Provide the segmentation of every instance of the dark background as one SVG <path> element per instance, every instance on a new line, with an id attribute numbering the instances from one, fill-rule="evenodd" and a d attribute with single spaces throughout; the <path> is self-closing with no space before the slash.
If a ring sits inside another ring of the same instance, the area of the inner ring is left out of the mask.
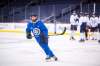
<path id="1" fill-rule="evenodd" d="M 49 21 L 53 23 L 54 22 L 53 20 L 54 18 L 57 22 L 68 23 L 69 23 L 69 19 L 70 15 L 72 12 L 72 11 L 76 11 L 79 15 L 80 10 L 81 12 L 81 8 L 82 8 L 82 12 L 86 13 L 84 12 L 86 12 L 90 14 L 91 15 L 94 11 L 94 2 L 96 5 L 95 12 L 97 16 L 100 14 L 100 0 L 0 0 L 0 22 L 6 23 L 7 22 L 21 22 L 22 20 L 29 19 L 29 17 L 31 14 L 35 14 L 39 15 L 39 19 L 44 19 L 50 17 L 48 16 L 53 16 L 48 19 L 52 21 Z M 81 6 L 80 4 L 82 4 L 82 7 Z"/>

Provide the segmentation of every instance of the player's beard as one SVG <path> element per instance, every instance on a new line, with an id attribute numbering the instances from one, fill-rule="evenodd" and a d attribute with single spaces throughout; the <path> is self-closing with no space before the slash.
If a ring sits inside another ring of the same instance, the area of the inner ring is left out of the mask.
<path id="1" fill-rule="evenodd" d="M 31 21 L 34 23 L 36 23 L 37 19 Z"/>

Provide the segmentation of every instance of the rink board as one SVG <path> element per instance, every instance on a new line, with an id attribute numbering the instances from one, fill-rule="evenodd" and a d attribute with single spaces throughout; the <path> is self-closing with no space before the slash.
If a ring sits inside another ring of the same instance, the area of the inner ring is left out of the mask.
<path id="1" fill-rule="evenodd" d="M 25 30 L 27 29 L 25 29 L 27 25 L 27 23 L 0 23 L 0 32 L 10 32 L 21 33 L 25 33 Z M 45 24 L 48 29 L 49 35 L 53 35 L 55 32 L 55 30 L 57 34 L 59 34 L 63 32 L 64 28 L 65 27 L 66 27 L 66 31 L 65 34 L 69 34 L 70 32 L 70 24 L 59 24 L 61 23 L 57 24 L 56 23 L 56 28 L 54 23 L 45 23 Z M 77 35 L 79 35 L 79 27 L 78 30 L 76 32 Z"/>

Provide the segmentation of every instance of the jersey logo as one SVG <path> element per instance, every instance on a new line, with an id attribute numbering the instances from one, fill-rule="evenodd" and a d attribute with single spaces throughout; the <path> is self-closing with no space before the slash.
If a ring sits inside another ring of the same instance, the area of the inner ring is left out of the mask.
<path id="1" fill-rule="evenodd" d="M 38 28 L 34 28 L 33 31 L 34 35 L 40 35 L 40 29 Z"/>

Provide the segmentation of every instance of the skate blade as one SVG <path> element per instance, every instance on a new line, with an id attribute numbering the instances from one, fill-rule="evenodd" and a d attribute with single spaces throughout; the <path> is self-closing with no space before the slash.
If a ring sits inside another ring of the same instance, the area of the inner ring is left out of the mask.
<path id="1" fill-rule="evenodd" d="M 48 62 L 59 61 L 52 58 L 45 61 Z"/>

